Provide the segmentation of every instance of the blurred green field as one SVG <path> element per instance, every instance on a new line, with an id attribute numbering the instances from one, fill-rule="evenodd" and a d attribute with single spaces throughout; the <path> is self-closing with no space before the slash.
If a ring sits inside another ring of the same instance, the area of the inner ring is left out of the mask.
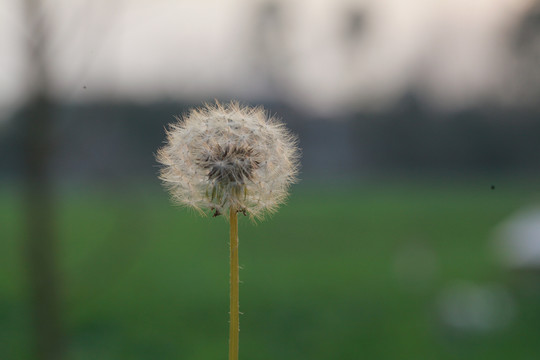
<path id="1" fill-rule="evenodd" d="M 497 266 L 490 248 L 490 237 L 495 226 L 516 210 L 540 198 L 534 187 L 508 183 L 490 189 L 491 183 L 481 182 L 437 185 L 405 184 L 323 186 L 296 186 L 288 204 L 268 220 L 254 225 L 246 218 L 240 218 L 241 310 L 240 358 L 262 360 L 301 359 L 537 359 L 540 353 L 540 297 L 514 288 L 512 277 Z M 69 342 L 69 360 L 97 359 L 176 359 L 199 360 L 226 359 L 228 342 L 228 224 L 222 219 L 202 218 L 171 205 L 166 195 L 155 186 L 101 191 L 64 191 L 58 196 L 56 229 L 61 242 L 61 263 L 64 300 L 64 316 Z M 2 190 L 0 208 L 0 359 L 29 359 L 30 320 L 21 240 L 24 229 L 18 192 Z M 516 317 L 507 327 L 483 332 L 452 331 L 444 327 L 437 310 L 441 293 L 446 286 L 460 280 L 482 283 L 499 283 L 510 288 L 516 301 Z M 410 249 L 420 248 L 430 255 L 428 262 L 401 266 Z"/>

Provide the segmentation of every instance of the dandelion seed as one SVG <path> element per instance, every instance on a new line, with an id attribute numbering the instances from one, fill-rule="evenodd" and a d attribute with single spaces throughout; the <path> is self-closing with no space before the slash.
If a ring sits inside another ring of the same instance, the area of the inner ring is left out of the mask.
<path id="1" fill-rule="evenodd" d="M 298 164 L 298 152 L 295 139 L 282 124 L 273 118 L 269 118 L 262 107 L 251 108 L 242 107 L 236 102 L 224 105 L 218 103 L 193 110 L 176 124 L 172 125 L 167 135 L 168 142 L 158 153 L 158 161 L 165 166 L 161 169 L 161 178 L 175 199 L 189 207 L 212 210 L 215 214 L 226 214 L 231 207 L 254 218 L 261 218 L 266 213 L 273 212 L 286 199 L 289 186 L 296 180 Z"/>

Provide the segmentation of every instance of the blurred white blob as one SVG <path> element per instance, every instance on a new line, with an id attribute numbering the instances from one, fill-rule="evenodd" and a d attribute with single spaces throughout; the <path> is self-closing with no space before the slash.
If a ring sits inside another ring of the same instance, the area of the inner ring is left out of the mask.
<path id="1" fill-rule="evenodd" d="M 497 284 L 477 285 L 470 282 L 462 282 L 451 285 L 444 289 L 439 298 L 439 316 L 444 326 L 454 330 L 466 332 L 487 332 L 501 329 L 509 325 L 515 317 L 516 313 L 516 305 L 510 293 L 503 287 Z"/>
<path id="2" fill-rule="evenodd" d="M 502 264 L 508 268 L 514 270 L 536 270 L 540 269 L 540 206 L 533 207 L 521 210 L 506 220 L 497 227 L 494 233 L 494 242 L 496 255 Z"/>

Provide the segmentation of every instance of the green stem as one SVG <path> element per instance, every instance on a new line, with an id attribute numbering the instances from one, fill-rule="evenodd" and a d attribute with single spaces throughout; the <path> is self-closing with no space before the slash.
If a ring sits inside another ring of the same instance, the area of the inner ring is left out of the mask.
<path id="1" fill-rule="evenodd" d="M 238 360 L 239 338 L 239 275 L 238 240 L 238 227 L 237 212 L 235 208 L 230 208 L 230 214 L 229 218 L 230 224 L 230 321 L 229 344 L 229 360 Z"/>

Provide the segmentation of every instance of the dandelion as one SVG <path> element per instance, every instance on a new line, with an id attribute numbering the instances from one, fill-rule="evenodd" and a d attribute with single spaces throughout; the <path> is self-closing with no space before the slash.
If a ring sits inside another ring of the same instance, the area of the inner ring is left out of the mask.
<path id="1" fill-rule="evenodd" d="M 215 216 L 226 215 L 230 223 L 230 284 L 231 288 L 229 360 L 237 360 L 238 355 L 239 316 L 238 287 L 239 280 L 238 267 L 238 226 L 237 213 L 248 215 L 253 219 L 262 219 L 265 214 L 274 212 L 287 197 L 289 186 L 296 181 L 299 155 L 295 137 L 276 119 L 268 116 L 266 111 L 261 107 L 243 107 L 235 102 L 224 104 L 217 103 L 213 105 L 206 105 L 201 108 L 193 109 L 175 124 L 171 125 L 167 135 L 167 144 L 158 151 L 157 160 L 163 165 L 160 177 L 176 201 L 203 214 L 209 211 Z"/>

